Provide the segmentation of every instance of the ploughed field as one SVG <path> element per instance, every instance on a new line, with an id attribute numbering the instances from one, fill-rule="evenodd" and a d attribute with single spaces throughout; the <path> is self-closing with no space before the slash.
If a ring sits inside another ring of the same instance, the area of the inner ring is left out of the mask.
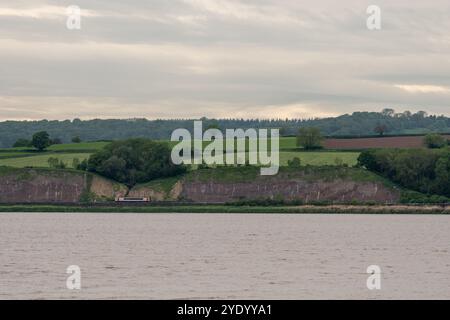
<path id="1" fill-rule="evenodd" d="M 424 147 L 423 140 L 425 136 L 396 136 L 394 137 L 384 137 L 362 138 L 333 138 L 325 139 L 323 144 L 325 149 L 356 149 L 379 148 L 419 148 Z M 450 135 L 445 135 L 443 136 L 450 140 Z"/>

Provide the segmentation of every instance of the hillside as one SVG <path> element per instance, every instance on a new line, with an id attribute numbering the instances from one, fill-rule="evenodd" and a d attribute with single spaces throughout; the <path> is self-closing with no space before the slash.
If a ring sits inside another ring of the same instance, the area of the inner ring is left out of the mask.
<path id="1" fill-rule="evenodd" d="M 296 134 L 299 127 L 312 126 L 320 128 L 323 134 L 329 136 L 343 136 L 347 135 L 358 136 L 375 135 L 374 128 L 379 125 L 384 126 L 387 134 L 416 134 L 432 132 L 450 133 L 450 118 L 445 116 L 428 115 L 424 112 L 412 113 L 408 111 L 397 113 L 389 109 L 380 112 L 356 112 L 335 117 L 319 119 L 271 119 L 267 120 L 257 119 L 246 120 L 242 119 L 210 119 L 202 118 L 204 127 L 215 126 L 221 129 L 232 128 L 280 128 L 282 136 Z M 84 121 L 79 119 L 55 121 L 42 120 L 38 121 L 6 121 L 0 122 L 0 147 L 11 147 L 18 138 L 30 139 L 35 132 L 46 130 L 52 138 L 58 138 L 67 143 L 75 136 L 79 136 L 83 141 L 114 140 L 135 137 L 142 137 L 154 139 L 169 139 L 172 132 L 178 128 L 185 128 L 189 130 L 193 129 L 193 119 L 183 120 L 112 119 L 108 120 L 97 119 Z"/>

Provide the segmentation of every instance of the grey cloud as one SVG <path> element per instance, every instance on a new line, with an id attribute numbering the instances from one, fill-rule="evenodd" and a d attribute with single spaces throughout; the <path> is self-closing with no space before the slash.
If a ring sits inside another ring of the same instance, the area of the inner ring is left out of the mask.
<path id="1" fill-rule="evenodd" d="M 353 0 L 338 2 L 329 0 L 309 1 L 268 0 L 234 1 L 217 0 L 127 1 L 96 0 L 62 1 L 23 1 L 11 3 L 0 0 L 0 106 L 0 119 L 12 118 L 119 117 L 134 113 L 149 117 L 225 116 L 231 114 L 251 117 L 255 115 L 296 116 L 331 115 L 359 110 L 378 109 L 388 106 L 396 108 L 425 109 L 431 113 L 449 114 L 450 95 L 444 92 L 414 93 L 399 89 L 396 85 L 425 85 L 450 87 L 450 38 L 449 1 L 438 0 L 428 3 L 421 1 L 377 1 L 382 9 L 383 29 L 375 32 L 368 31 L 365 26 L 369 2 Z M 82 19 L 82 31 L 66 30 L 64 15 L 50 18 L 33 18 L 16 15 L 1 15 L 1 8 L 26 9 L 49 6 L 65 6 L 75 4 L 96 14 Z M 77 102 L 84 108 L 76 108 Z"/>

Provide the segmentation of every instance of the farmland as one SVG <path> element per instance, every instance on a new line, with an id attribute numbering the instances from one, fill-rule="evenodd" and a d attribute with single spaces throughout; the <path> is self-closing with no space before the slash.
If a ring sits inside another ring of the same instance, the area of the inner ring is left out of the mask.
<path id="1" fill-rule="evenodd" d="M 41 168 L 49 167 L 48 160 L 50 158 L 56 158 L 64 163 L 68 168 L 72 168 L 73 159 L 77 158 L 80 162 L 88 158 L 91 154 L 105 146 L 108 142 L 83 142 L 85 143 L 56 144 L 49 147 L 46 151 L 40 152 L 31 148 L 22 147 L 20 148 L 6 148 L 0 149 L 0 166 L 7 166 L 19 168 L 28 167 L 34 167 Z"/>
<path id="2" fill-rule="evenodd" d="M 369 148 L 421 148 L 425 146 L 423 142 L 424 136 L 415 135 L 413 136 L 396 136 L 361 138 L 335 138 L 325 139 L 324 144 L 325 149 L 351 150 L 352 149 L 357 150 Z M 445 135 L 443 136 L 450 140 L 450 135 Z"/>
<path id="3" fill-rule="evenodd" d="M 0 149 L 0 166 L 25 167 L 48 167 L 48 158 L 53 157 L 63 161 L 68 168 L 72 167 L 72 162 L 75 157 L 81 161 L 87 158 L 96 151 L 101 149 L 109 143 L 107 142 L 84 142 L 82 143 L 60 144 L 53 145 L 43 152 L 38 152 L 29 148 L 8 148 Z M 293 137 L 282 137 L 280 140 L 280 166 L 286 166 L 288 161 L 297 156 L 300 160 L 302 165 L 325 165 L 346 164 L 350 166 L 355 165 L 359 152 L 312 151 L 307 152 L 301 150 L 296 147 L 296 139 Z M 169 142 L 173 146 L 177 142 Z M 202 145 L 206 146 L 208 143 L 206 142 Z M 246 148 L 248 151 L 248 143 Z"/>
<path id="4" fill-rule="evenodd" d="M 287 166 L 289 161 L 296 157 L 300 159 L 302 165 L 345 165 L 352 166 L 356 164 L 360 151 L 367 148 L 418 148 L 423 147 L 423 136 L 413 135 L 411 136 L 397 136 L 377 137 L 355 138 L 328 138 L 323 141 L 324 150 L 314 151 L 305 151 L 297 146 L 295 137 L 281 137 L 279 142 L 280 154 L 280 166 Z M 63 161 L 67 167 L 71 167 L 73 159 L 77 158 L 81 161 L 89 157 L 89 155 L 106 146 L 110 142 L 100 141 L 98 142 L 88 142 L 64 144 L 57 144 L 50 146 L 45 152 L 38 152 L 29 148 L 6 148 L 0 149 L 0 166 L 27 167 L 48 167 L 48 158 L 53 157 Z M 249 146 L 247 141 L 245 145 L 246 157 L 248 157 L 248 150 Z M 174 146 L 179 142 L 169 142 L 169 146 Z M 211 142 L 203 142 L 203 148 Z M 450 134 L 444 137 L 450 139 Z M 271 144 L 269 140 L 268 146 L 269 150 Z M 226 149 L 224 140 L 224 151 Z"/>
<path id="5" fill-rule="evenodd" d="M 46 153 L 44 154 L 28 156 L 13 158 L 0 159 L 0 166 L 8 166 L 20 168 L 29 167 L 49 167 L 48 161 L 49 157 L 56 158 L 64 163 L 66 167 L 71 168 L 72 166 L 73 159 L 77 158 L 80 162 L 89 157 L 90 153 L 58 153 L 54 154 L 50 153 Z"/>

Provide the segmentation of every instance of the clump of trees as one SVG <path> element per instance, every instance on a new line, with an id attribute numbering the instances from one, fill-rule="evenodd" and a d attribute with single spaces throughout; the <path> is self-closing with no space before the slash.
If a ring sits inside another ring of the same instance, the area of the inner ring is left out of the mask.
<path id="1" fill-rule="evenodd" d="M 358 164 L 387 178 L 407 188 L 430 195 L 435 194 L 450 197 L 450 148 L 444 148 L 442 149 L 389 149 L 367 150 L 361 153 L 358 159 Z"/>
<path id="2" fill-rule="evenodd" d="M 185 172 L 187 168 L 183 165 L 174 165 L 171 160 L 171 150 L 168 144 L 163 142 L 158 142 L 142 138 L 131 139 L 113 142 L 104 148 L 91 155 L 87 163 L 87 169 L 130 186 L 140 183 L 163 177 L 174 176 Z M 86 164 L 81 162 L 78 167 L 82 167 Z"/>
<path id="3" fill-rule="evenodd" d="M 22 147 L 32 147 L 32 145 L 31 140 L 20 138 L 14 143 L 13 147 L 15 148 Z"/>
<path id="4" fill-rule="evenodd" d="M 447 145 L 447 139 L 441 135 L 439 134 L 431 133 L 433 134 L 427 134 L 424 138 L 424 144 L 429 148 L 433 149 L 437 148 L 441 148 Z"/>
<path id="5" fill-rule="evenodd" d="M 323 137 L 319 128 L 313 127 L 304 127 L 299 129 L 297 136 L 297 146 L 303 147 L 304 149 L 309 150 L 319 149 L 322 148 L 321 141 L 322 143 Z"/>
<path id="6" fill-rule="evenodd" d="M 79 136 L 76 136 L 74 137 L 70 140 L 74 143 L 81 143 L 82 140 L 81 139 Z"/>

